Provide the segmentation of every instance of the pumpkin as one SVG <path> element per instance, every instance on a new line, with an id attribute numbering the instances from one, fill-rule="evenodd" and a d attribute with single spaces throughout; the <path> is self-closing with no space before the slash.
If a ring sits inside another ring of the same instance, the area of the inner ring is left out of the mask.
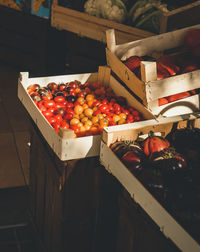
<path id="1" fill-rule="evenodd" d="M 154 135 L 155 134 L 151 131 L 150 131 L 147 138 L 143 141 L 143 147 L 144 153 L 148 156 L 155 152 L 159 152 L 171 146 L 168 140 L 163 137 Z"/>

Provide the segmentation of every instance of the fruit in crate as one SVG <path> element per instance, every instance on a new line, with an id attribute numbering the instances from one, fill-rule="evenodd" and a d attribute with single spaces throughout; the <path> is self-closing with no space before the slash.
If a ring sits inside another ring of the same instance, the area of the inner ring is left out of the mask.
<path id="1" fill-rule="evenodd" d="M 143 141 L 142 146 L 143 144 L 143 150 L 145 154 L 145 155 L 149 156 L 153 154 L 155 152 L 159 152 L 169 147 L 170 145 L 169 141 L 167 139 L 160 136 L 155 135 L 152 131 L 150 131 L 147 138 Z"/>
<path id="2" fill-rule="evenodd" d="M 132 107 L 128 106 L 125 98 L 121 96 L 116 96 L 111 88 L 102 86 L 97 82 L 90 82 L 83 83 L 76 81 L 70 81 L 72 82 L 58 84 L 54 82 L 48 83 L 46 87 L 42 87 L 38 84 L 31 85 L 26 89 L 36 105 L 44 116 L 56 131 L 59 133 L 60 128 L 69 129 L 73 129 L 77 137 L 100 134 L 103 128 L 103 127 L 123 124 L 126 123 L 131 123 L 142 120 L 139 112 Z"/>

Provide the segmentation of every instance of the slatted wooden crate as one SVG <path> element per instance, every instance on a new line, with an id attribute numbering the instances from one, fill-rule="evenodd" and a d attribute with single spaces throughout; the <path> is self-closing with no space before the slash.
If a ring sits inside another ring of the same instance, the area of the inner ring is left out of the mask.
<path id="1" fill-rule="evenodd" d="M 163 33 L 182 28 L 194 25 L 199 24 L 200 20 L 199 14 L 200 10 L 200 2 L 199 0 L 187 5 L 173 10 L 168 12 L 169 13 L 163 13 L 162 17 L 161 15 L 160 28 L 160 33 Z"/>
<path id="2" fill-rule="evenodd" d="M 118 43 L 123 43 L 148 37 L 153 35 L 153 33 L 122 24 L 111 21 L 86 14 L 86 13 L 63 7 L 58 5 L 58 1 L 54 0 L 52 5 L 51 12 L 51 25 L 56 28 L 62 30 L 66 30 L 78 34 L 78 35 L 86 37 L 106 43 L 106 30 L 112 28 L 116 30 L 116 39 Z"/>
<path id="3" fill-rule="evenodd" d="M 183 44 L 186 32 L 194 28 L 200 28 L 200 25 L 193 26 L 162 34 L 128 43 L 116 45 L 114 30 L 107 30 L 107 47 L 106 51 L 107 63 L 111 68 L 112 70 L 124 83 L 140 100 L 154 115 L 159 116 L 157 115 L 169 116 L 182 114 L 195 112 L 195 111 L 199 110 L 199 95 L 194 95 L 187 98 L 160 106 L 158 102 L 160 98 L 198 88 L 200 87 L 199 79 L 200 75 L 200 70 L 193 71 L 188 73 L 176 75 L 171 77 L 160 80 L 157 80 L 157 76 L 156 63 L 148 61 L 141 61 L 141 80 L 122 62 L 132 56 L 150 56 L 154 53 L 162 53 L 167 50 L 176 48 L 180 48 Z"/>
<path id="4" fill-rule="evenodd" d="M 100 153 L 100 160 L 105 169 L 113 175 L 122 185 L 128 192 L 135 202 L 139 204 L 142 209 L 146 212 L 167 238 L 171 239 L 180 250 L 185 252 L 190 251 L 196 252 L 200 250 L 200 244 L 187 232 L 185 230 L 152 195 L 143 185 L 128 169 L 116 155 L 112 151 L 109 147 L 111 143 L 113 143 L 118 140 L 135 140 L 141 132 L 145 135 L 149 133 L 150 130 L 161 133 L 164 137 L 171 131 L 174 124 L 177 124 L 177 128 L 183 128 L 187 126 L 188 119 L 192 121 L 194 126 L 200 128 L 200 113 L 188 114 L 166 118 L 154 119 L 141 122 L 136 125 L 132 124 L 126 125 L 122 125 L 117 128 L 115 126 L 111 128 L 104 128 L 102 138 Z"/>
<path id="5" fill-rule="evenodd" d="M 70 130 L 65 131 L 58 135 L 39 110 L 27 92 L 27 87 L 32 84 L 37 83 L 41 86 L 46 86 L 49 82 L 64 83 L 71 81 L 77 80 L 83 83 L 87 81 L 97 81 L 103 85 L 111 87 L 116 95 L 118 95 L 126 97 L 128 104 L 132 106 L 136 109 L 142 114 L 143 118 L 148 119 L 153 118 L 153 115 L 128 92 L 110 73 L 110 68 L 106 67 L 99 67 L 99 73 L 94 73 L 71 75 L 53 76 L 49 77 L 29 78 L 28 72 L 21 73 L 19 80 L 18 89 L 18 96 L 21 101 L 40 130 L 42 134 L 52 148 L 61 160 L 68 160 L 88 157 L 95 156 L 99 155 L 100 142 L 101 136 L 99 135 L 82 137 L 78 138 L 74 138 L 74 132 Z"/>

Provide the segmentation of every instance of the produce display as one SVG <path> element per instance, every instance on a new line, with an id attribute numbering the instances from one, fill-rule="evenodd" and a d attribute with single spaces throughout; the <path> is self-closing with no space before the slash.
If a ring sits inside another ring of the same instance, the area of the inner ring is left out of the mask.
<path id="1" fill-rule="evenodd" d="M 199 167 L 200 159 L 200 129 L 188 124 L 188 127 L 179 129 L 173 129 L 165 138 L 150 131 L 147 137 L 139 135 L 135 141 L 116 141 L 109 146 L 112 150 L 120 159 L 124 164 L 142 183 L 152 194 L 168 211 L 197 241 L 200 241 L 199 233 L 200 229 L 200 206 L 199 202 L 200 198 L 200 171 Z"/>
<path id="2" fill-rule="evenodd" d="M 162 14 L 192 3 L 196 1 L 194 0 L 191 1 L 187 0 L 182 1 L 182 0 L 177 1 L 167 0 L 136 0 L 132 1 L 124 0 L 87 0 L 84 4 L 84 10 L 87 14 L 110 20 L 128 25 L 155 33 L 159 33 L 160 29 L 160 20 Z"/>
<path id="3" fill-rule="evenodd" d="M 186 33 L 182 49 L 183 53 L 171 55 L 163 54 L 165 55 L 159 55 L 155 53 L 155 57 L 153 52 L 151 56 L 147 55 L 148 56 L 133 56 L 129 57 L 126 61 L 121 61 L 141 80 L 141 61 L 152 61 L 156 62 L 157 72 L 157 80 L 159 80 L 173 76 L 182 74 L 194 71 L 200 69 L 200 29 L 191 29 Z M 192 95 L 200 93 L 200 89 L 192 90 L 172 95 L 165 97 L 159 99 L 159 106 L 181 99 L 188 97 Z"/>
<path id="4" fill-rule="evenodd" d="M 28 86 L 27 90 L 32 99 L 43 115 L 53 127 L 58 134 L 60 129 L 61 128 L 73 130 L 76 137 L 100 134 L 103 128 L 103 127 L 140 121 L 142 117 L 138 111 L 132 107 L 128 106 L 125 98 L 121 96 L 116 96 L 111 88 L 102 86 L 96 82 L 87 82 L 83 84 L 80 82 L 75 80 L 68 83 L 62 83 L 58 84 L 54 82 L 48 83 L 46 87 L 42 87 L 38 84 L 35 84 Z"/>

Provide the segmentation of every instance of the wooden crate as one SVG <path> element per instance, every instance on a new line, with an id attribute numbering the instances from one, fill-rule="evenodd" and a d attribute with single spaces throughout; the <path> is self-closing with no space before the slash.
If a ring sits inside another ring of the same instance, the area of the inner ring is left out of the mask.
<path id="1" fill-rule="evenodd" d="M 91 157 L 87 158 L 67 161 L 61 161 L 50 147 L 41 134 L 38 128 L 30 117 L 31 124 L 30 129 L 31 134 L 30 169 L 30 212 L 33 224 L 37 232 L 37 236 L 44 248 L 42 251 L 55 252 L 84 252 L 82 251 L 92 252 L 94 244 L 96 211 L 98 202 L 98 190 L 99 184 L 98 180 L 100 169 L 104 169 L 100 164 L 98 157 Z"/>
<path id="2" fill-rule="evenodd" d="M 153 118 L 153 115 L 126 90 L 110 73 L 110 68 L 106 67 L 99 67 L 99 73 L 94 73 L 71 75 L 53 76 L 49 77 L 29 78 L 28 72 L 21 73 L 18 84 L 18 96 L 21 101 L 25 107 L 40 130 L 42 134 L 52 148 L 61 160 L 69 160 L 73 159 L 89 157 L 94 156 L 98 156 L 100 149 L 100 142 L 101 136 L 99 135 L 82 137 L 78 138 L 74 138 L 74 133 L 71 129 L 63 132 L 59 136 L 56 132 L 39 110 L 31 98 L 28 94 L 26 88 L 31 84 L 37 83 L 41 86 L 46 86 L 49 82 L 64 83 L 75 80 L 82 82 L 91 81 L 97 81 L 103 85 L 108 86 L 112 88 L 116 95 L 118 95 L 126 97 L 128 103 L 140 112 L 143 116 L 143 118 L 148 119 Z"/>
<path id="3" fill-rule="evenodd" d="M 117 129 L 115 126 L 111 129 L 104 128 L 103 133 L 101 145 L 100 156 L 100 160 L 105 169 L 118 179 L 118 180 L 122 185 L 128 192 L 135 202 L 139 204 L 142 209 L 149 215 L 154 222 L 160 229 L 165 236 L 173 241 L 178 248 L 182 251 L 191 251 L 196 252 L 200 250 L 200 245 L 168 212 L 152 195 L 132 173 L 126 167 L 122 162 L 112 151 L 109 147 L 111 143 L 121 139 L 126 140 L 135 140 L 138 136 L 139 133 L 147 134 L 151 130 L 154 132 L 159 132 L 163 134 L 163 136 L 167 135 L 172 129 L 173 125 L 177 123 L 177 128 L 182 128 L 186 127 L 188 120 L 193 120 L 194 126 L 200 128 L 200 113 L 192 114 L 188 114 L 166 118 L 155 119 L 142 122 L 136 125 L 132 124 L 128 125 L 122 125 Z"/>
<path id="4" fill-rule="evenodd" d="M 187 5 L 168 12 L 162 14 L 160 24 L 160 33 L 163 33 L 182 28 L 194 25 L 199 24 L 200 20 L 199 14 L 200 12 L 200 2 L 199 0 Z"/>
<path id="5" fill-rule="evenodd" d="M 182 114 L 195 112 L 195 111 L 199 110 L 199 95 L 194 95 L 190 97 L 159 106 L 158 99 L 164 97 L 190 90 L 200 87 L 199 79 L 200 75 L 200 70 L 198 70 L 187 73 L 174 76 L 160 80 L 157 80 L 156 62 L 142 61 L 141 66 L 141 73 L 142 79 L 140 79 L 121 61 L 127 59 L 131 56 L 141 56 L 152 55 L 153 52 L 162 53 L 166 50 L 182 47 L 184 38 L 187 31 L 193 28 L 200 28 L 200 25 L 193 26 L 181 29 L 171 32 L 128 43 L 116 45 L 114 30 L 107 30 L 107 47 L 106 51 L 107 63 L 111 68 L 112 70 L 140 100 L 154 115 L 159 116 L 157 115 L 169 116 Z"/>
<path id="6" fill-rule="evenodd" d="M 86 14 L 86 13 L 63 7 L 58 5 L 57 0 L 54 0 L 51 9 L 51 25 L 56 28 L 60 30 L 66 30 L 77 34 L 83 36 L 96 40 L 106 43 L 106 30 L 112 28 L 116 30 L 116 39 L 118 43 L 123 43 L 148 37 L 154 35 L 153 33 L 146 31 L 141 30 L 133 27 L 118 23 Z"/>

